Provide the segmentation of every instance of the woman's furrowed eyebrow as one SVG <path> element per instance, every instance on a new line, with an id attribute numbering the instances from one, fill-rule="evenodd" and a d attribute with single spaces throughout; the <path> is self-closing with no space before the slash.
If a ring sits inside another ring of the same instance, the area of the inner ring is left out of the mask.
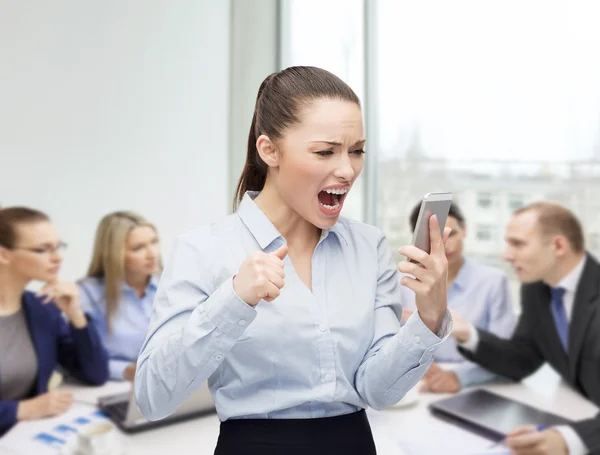
<path id="1" fill-rule="evenodd" d="M 335 146 L 341 146 L 342 144 L 341 142 L 333 141 L 321 140 L 317 140 L 315 141 L 311 141 L 311 143 L 324 143 Z M 365 143 L 366 141 L 366 139 L 361 139 L 351 146 L 352 147 L 354 147 Z"/>

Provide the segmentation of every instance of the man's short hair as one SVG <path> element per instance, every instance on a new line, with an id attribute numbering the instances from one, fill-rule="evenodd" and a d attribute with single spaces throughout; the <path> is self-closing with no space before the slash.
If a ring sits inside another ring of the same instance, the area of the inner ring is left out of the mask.
<path id="1" fill-rule="evenodd" d="M 573 251 L 578 253 L 584 251 L 585 245 L 584 236 L 582 226 L 578 218 L 567 208 L 557 203 L 544 201 L 542 202 L 536 202 L 523 207 L 515 211 L 513 215 L 518 215 L 527 212 L 533 211 L 536 213 L 541 230 L 544 235 L 562 235 L 567 238 Z"/>

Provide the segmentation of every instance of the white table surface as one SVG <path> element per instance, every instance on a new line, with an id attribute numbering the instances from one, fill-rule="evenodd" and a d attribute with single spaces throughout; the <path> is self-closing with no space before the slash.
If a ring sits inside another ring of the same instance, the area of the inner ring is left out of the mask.
<path id="1" fill-rule="evenodd" d="M 219 422 L 217 416 L 213 415 L 171 425 L 133 435 L 120 434 L 125 455 L 162 455 L 166 453 L 175 453 L 179 455 L 208 455 L 213 453 L 219 432 Z M 486 389 L 505 396 L 572 419 L 580 419 L 594 416 L 598 408 L 562 383 L 554 371 L 546 366 L 532 376 L 521 383 L 497 383 L 484 386 Z M 414 405 L 406 407 L 397 407 L 382 411 L 369 410 L 368 413 L 379 455 L 403 455 L 408 452 L 399 447 L 398 438 L 409 437 L 414 439 L 435 437 L 433 429 L 448 425 L 433 417 L 427 409 L 427 404 L 445 395 L 421 394 Z M 99 397 L 128 390 L 129 384 L 112 382 L 98 388 L 93 388 L 69 385 L 60 388 L 73 390 L 76 401 L 88 402 L 94 401 Z M 18 424 L 11 432 L 25 432 L 27 423 L 23 422 Z M 8 451 L 0 452 L 4 455 L 9 455 Z M 464 453 L 470 453 L 465 449 Z"/>

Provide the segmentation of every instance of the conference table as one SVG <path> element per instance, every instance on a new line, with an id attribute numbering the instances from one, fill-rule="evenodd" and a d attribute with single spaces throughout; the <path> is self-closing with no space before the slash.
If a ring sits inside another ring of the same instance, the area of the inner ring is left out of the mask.
<path id="1" fill-rule="evenodd" d="M 502 452 L 482 450 L 494 444 L 460 428 L 438 419 L 429 412 L 427 404 L 447 396 L 438 394 L 418 394 L 416 388 L 397 406 L 383 411 L 368 410 L 368 414 L 379 455 L 412 455 L 434 453 L 465 455 Z M 216 413 L 206 416 L 131 435 L 119 434 L 125 455 L 161 455 L 167 453 L 182 455 L 207 455 L 213 453 L 219 431 L 219 423 Z M 480 387 L 507 397 L 574 420 L 592 417 L 597 413 L 598 408 L 564 384 L 550 367 L 544 366 L 536 373 L 520 383 L 502 381 L 488 384 Z M 78 403 L 93 403 L 99 397 L 128 390 L 129 383 L 111 382 L 101 387 L 93 388 L 70 384 L 60 387 L 72 391 Z M 27 434 L 29 422 L 18 423 L 6 436 L 13 439 Z M 20 455 L 16 452 L 0 448 L 0 455 Z"/>

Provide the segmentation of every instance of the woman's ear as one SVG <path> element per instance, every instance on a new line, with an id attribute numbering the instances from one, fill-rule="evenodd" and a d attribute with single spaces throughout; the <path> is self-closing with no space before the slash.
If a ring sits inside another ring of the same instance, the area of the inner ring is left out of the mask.
<path id="1" fill-rule="evenodd" d="M 279 164 L 279 152 L 276 146 L 273 142 L 268 136 L 264 135 L 260 135 L 257 140 L 256 145 L 257 150 L 260 157 L 269 167 L 277 167 Z"/>

